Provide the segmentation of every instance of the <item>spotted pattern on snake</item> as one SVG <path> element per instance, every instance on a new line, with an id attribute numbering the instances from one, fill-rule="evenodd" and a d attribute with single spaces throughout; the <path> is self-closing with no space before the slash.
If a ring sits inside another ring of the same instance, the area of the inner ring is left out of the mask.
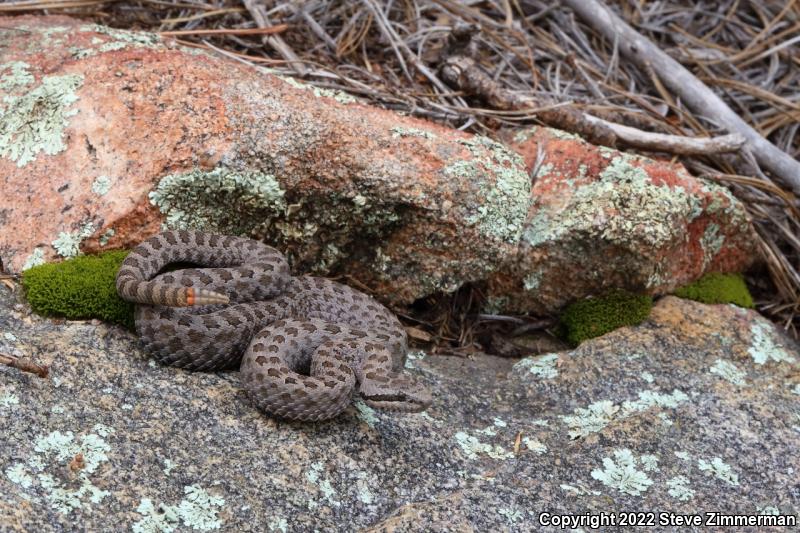
<path id="1" fill-rule="evenodd" d="M 240 366 L 242 383 L 256 405 L 271 415 L 289 419 L 313 421 L 335 417 L 347 407 L 356 391 L 371 407 L 408 412 L 423 411 L 432 401 L 425 388 L 402 373 L 407 355 L 407 335 L 396 317 L 376 300 L 347 286 L 322 278 L 290 275 L 288 263 L 280 252 L 256 240 L 191 231 L 167 231 L 145 240 L 128 254 L 116 277 L 117 293 L 124 299 L 135 303 L 135 326 L 146 350 L 162 363 L 191 370 L 210 371 Z M 172 263 L 188 263 L 198 267 L 164 271 Z"/>

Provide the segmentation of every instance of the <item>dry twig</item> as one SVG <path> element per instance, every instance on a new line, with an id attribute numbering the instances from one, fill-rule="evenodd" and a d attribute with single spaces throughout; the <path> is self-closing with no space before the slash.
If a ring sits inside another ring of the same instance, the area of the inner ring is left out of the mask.
<path id="1" fill-rule="evenodd" d="M 39 365 L 30 360 L 29 358 L 25 357 L 20 358 L 4 354 L 0 354 L 0 363 L 22 371 L 32 373 L 42 378 L 47 378 L 49 374 L 49 368 L 43 365 Z"/>
<path id="2" fill-rule="evenodd" d="M 158 32 L 160 35 L 176 37 L 180 36 L 203 35 L 269 35 L 281 33 L 287 30 L 289 26 L 286 23 L 262 28 L 238 29 L 227 29 L 223 28 L 217 29 L 201 29 L 187 30 L 165 31 Z"/>

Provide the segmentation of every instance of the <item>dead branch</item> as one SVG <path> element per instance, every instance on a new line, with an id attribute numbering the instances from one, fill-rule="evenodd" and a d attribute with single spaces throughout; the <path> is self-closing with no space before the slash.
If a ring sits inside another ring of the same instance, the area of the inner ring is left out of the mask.
<path id="1" fill-rule="evenodd" d="M 580 134 L 592 143 L 614 147 L 617 140 L 633 147 L 656 151 L 685 155 L 710 154 L 738 151 L 745 142 L 745 138 L 737 134 L 731 134 L 719 137 L 707 138 L 692 138 L 668 134 L 654 133 L 615 123 L 592 116 L 572 107 L 561 106 L 541 109 L 542 102 L 537 102 L 534 98 L 509 91 L 490 78 L 477 64 L 473 59 L 463 56 L 455 56 L 447 59 L 442 68 L 442 76 L 444 80 L 459 90 L 471 95 L 480 97 L 494 107 L 505 110 L 528 109 L 544 123 L 557 128 Z"/>
<path id="2" fill-rule="evenodd" d="M 708 138 L 698 137 L 693 138 L 645 131 L 625 125 L 613 123 L 584 113 L 583 118 L 589 122 L 603 125 L 615 134 L 619 141 L 629 146 L 652 151 L 659 151 L 682 155 L 704 155 L 735 152 L 743 146 L 746 140 L 743 136 L 737 133 Z"/>
<path id="3" fill-rule="evenodd" d="M 706 85 L 701 82 L 690 72 L 626 23 L 615 14 L 595 0 L 563 0 L 565 4 L 575 11 L 584 21 L 597 29 L 611 42 L 616 42 L 625 55 L 644 69 L 652 69 L 663 83 L 683 100 L 696 113 L 701 114 L 723 125 L 731 131 L 743 135 L 747 140 L 747 147 L 752 151 L 760 165 L 772 172 L 774 176 L 800 194 L 800 163 L 768 141 L 749 125 Z"/>
<path id="4" fill-rule="evenodd" d="M 42 378 L 47 378 L 49 373 L 49 368 L 45 365 L 38 365 L 26 357 L 19 358 L 17 357 L 4 354 L 0 354 L 0 363 L 22 371 L 32 373 Z"/>
<path id="5" fill-rule="evenodd" d="M 288 44 L 279 35 L 264 35 L 262 38 L 262 43 L 273 48 L 286 60 L 299 76 L 305 76 L 307 70 L 296 54 Z M 273 26 L 264 11 L 264 7 L 254 0 L 242 0 L 245 6 L 259 28 L 268 28 Z"/>
<path id="6" fill-rule="evenodd" d="M 582 113 L 574 108 L 563 106 L 554 107 L 552 102 L 537 102 L 531 97 L 512 92 L 502 87 L 485 73 L 472 58 L 464 56 L 450 56 L 441 67 L 442 78 L 454 88 L 469 95 L 481 98 L 493 107 L 503 110 L 529 110 L 544 123 L 564 130 L 577 133 L 585 137 L 592 143 L 615 147 L 616 136 L 604 126 L 593 124 L 583 120 Z"/>

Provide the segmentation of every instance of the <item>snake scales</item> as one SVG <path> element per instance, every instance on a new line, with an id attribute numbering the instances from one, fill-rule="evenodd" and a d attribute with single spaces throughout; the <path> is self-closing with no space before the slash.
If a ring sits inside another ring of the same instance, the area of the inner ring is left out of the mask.
<path id="1" fill-rule="evenodd" d="M 244 386 L 258 407 L 278 417 L 301 420 L 331 419 L 347 407 L 355 389 L 371 407 L 411 412 L 421 411 L 430 404 L 430 397 L 424 388 L 402 374 L 407 348 L 406 334 L 396 317 L 385 307 L 363 293 L 323 278 L 291 276 L 285 257 L 276 250 L 255 240 L 189 231 L 169 231 L 149 238 L 131 251 L 116 276 L 117 293 L 124 299 L 136 303 L 135 326 L 146 348 L 162 363 L 192 370 L 208 371 L 239 366 Z M 202 267 L 160 273 L 169 263 L 186 262 Z"/>

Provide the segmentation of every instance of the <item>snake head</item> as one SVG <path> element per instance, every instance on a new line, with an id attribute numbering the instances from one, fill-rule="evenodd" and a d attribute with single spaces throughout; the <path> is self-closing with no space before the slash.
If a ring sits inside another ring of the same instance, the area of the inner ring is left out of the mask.
<path id="1" fill-rule="evenodd" d="M 405 376 L 394 375 L 385 380 L 371 379 L 366 379 L 361 383 L 359 392 L 365 403 L 371 407 L 379 409 L 406 412 L 422 412 L 432 403 L 432 398 L 427 389 Z"/>

